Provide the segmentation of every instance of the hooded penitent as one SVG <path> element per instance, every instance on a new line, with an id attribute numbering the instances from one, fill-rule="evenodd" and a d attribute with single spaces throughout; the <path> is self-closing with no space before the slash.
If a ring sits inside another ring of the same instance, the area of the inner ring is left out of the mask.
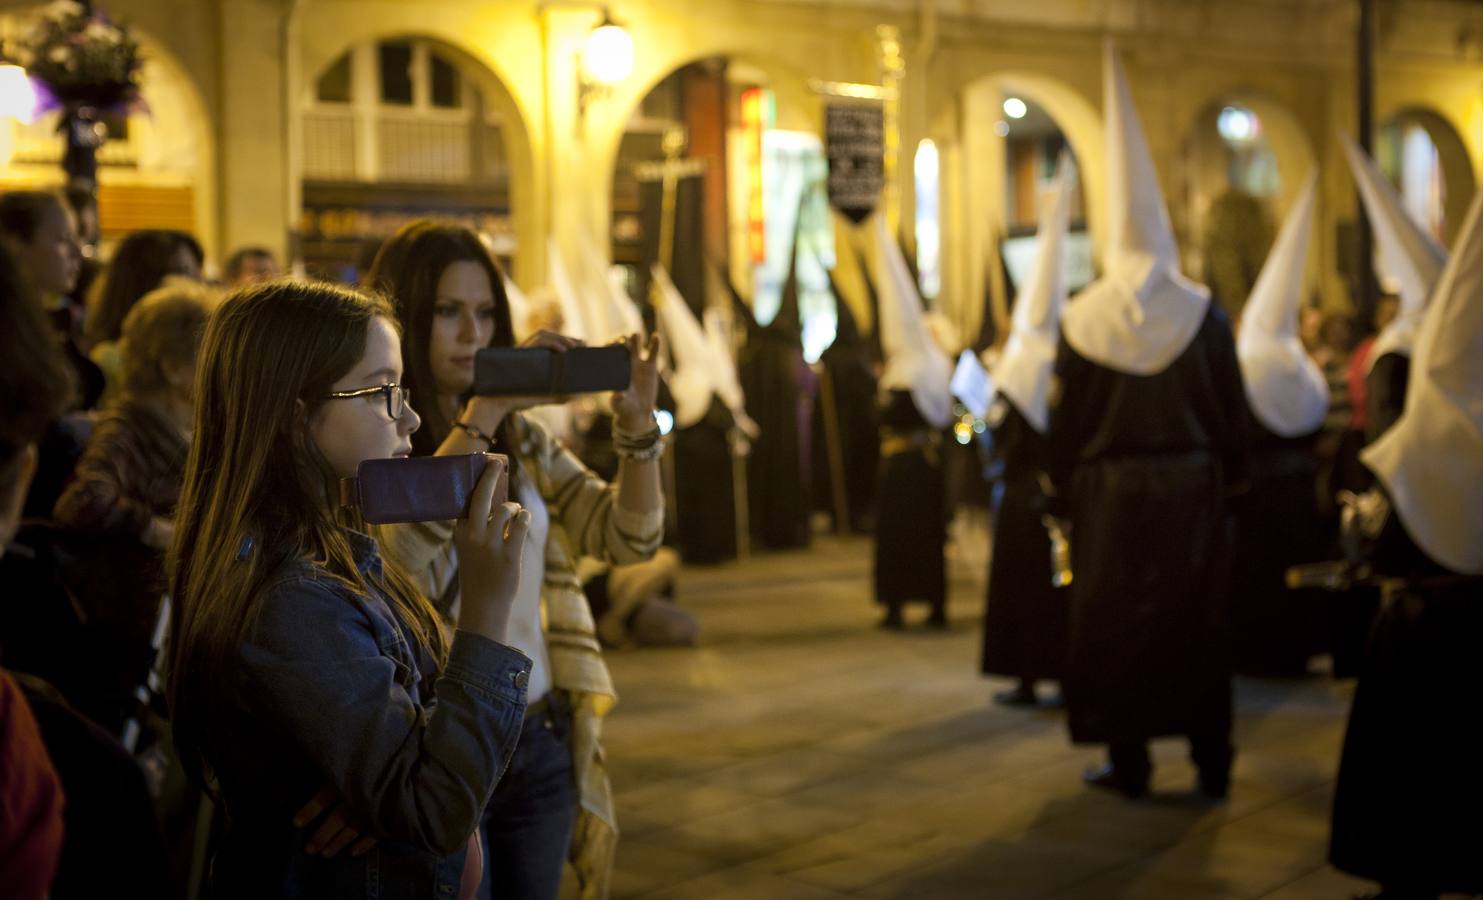
<path id="1" fill-rule="evenodd" d="M 1059 335 L 1059 318 L 1066 296 L 1063 257 L 1075 171 L 1069 155 L 1063 153 L 1058 165 L 1058 173 L 1052 191 L 1043 199 L 1037 234 L 1038 242 L 1036 260 L 1022 291 L 1016 300 L 1011 323 L 1011 334 L 991 373 L 993 389 L 1009 398 L 1037 431 L 1044 433 L 1048 424 L 1048 394 Z"/>
<path id="2" fill-rule="evenodd" d="M 571 274 L 555 242 L 552 238 L 548 243 L 548 283 L 556 296 L 561 310 L 565 335 L 587 341 L 592 338 L 589 316 L 581 297 L 579 285 L 573 281 Z"/>
<path id="3" fill-rule="evenodd" d="M 875 227 L 877 243 L 874 280 L 880 290 L 879 327 L 886 364 L 879 386 L 887 390 L 908 390 L 921 418 L 934 428 L 946 428 L 952 421 L 952 400 L 949 390 L 951 363 L 935 341 L 928 326 L 920 297 L 900 249 L 888 232 L 883 216 L 877 215 Z"/>
<path id="4" fill-rule="evenodd" d="M 1452 255 L 1419 324 L 1402 418 L 1360 456 L 1388 490 L 1396 511 L 1410 536 L 1433 560 L 1458 573 L 1483 575 L 1483 228 L 1478 220 L 1483 213 L 1483 192 L 1475 196 Z"/>
<path id="5" fill-rule="evenodd" d="M 1298 315 L 1315 201 L 1317 177 L 1315 172 L 1305 183 L 1267 258 L 1244 309 L 1236 345 L 1248 401 L 1259 423 L 1279 437 L 1289 438 L 1310 434 L 1320 428 L 1329 406 L 1328 386 L 1322 372 L 1307 354 L 1298 336 Z"/>
<path id="6" fill-rule="evenodd" d="M 1410 356 L 1427 300 L 1440 277 L 1447 258 L 1446 251 L 1409 216 L 1393 188 L 1366 154 L 1347 135 L 1341 135 L 1341 141 L 1356 181 L 1375 240 L 1374 268 L 1378 277 L 1396 289 L 1400 302 L 1396 317 L 1376 339 L 1369 356 L 1370 365 L 1388 352 Z"/>
<path id="7" fill-rule="evenodd" d="M 714 350 L 700 324 L 662 266 L 655 264 L 651 269 L 656 291 L 655 299 L 657 324 L 668 346 L 672 363 L 668 384 L 676 404 L 676 420 L 679 427 L 687 428 L 697 423 L 706 415 L 716 388 L 713 365 L 710 359 Z"/>
<path id="8" fill-rule="evenodd" d="M 1178 270 L 1178 255 L 1161 190 L 1120 61 L 1110 43 L 1104 48 L 1104 110 L 1107 120 L 1108 196 L 1110 235 L 1103 276 L 1079 294 L 1063 314 L 1063 334 L 1078 354 L 1100 365 L 1126 374 L 1149 375 L 1160 373 L 1188 347 L 1207 314 L 1209 290 L 1183 277 Z"/>
<path id="9" fill-rule="evenodd" d="M 608 266 L 590 235 L 584 231 L 578 234 L 577 242 L 580 265 L 580 297 L 586 314 L 589 333 L 586 338 L 595 343 L 605 343 L 621 339 L 630 334 L 644 335 L 643 317 L 624 285 L 621 271 Z"/>

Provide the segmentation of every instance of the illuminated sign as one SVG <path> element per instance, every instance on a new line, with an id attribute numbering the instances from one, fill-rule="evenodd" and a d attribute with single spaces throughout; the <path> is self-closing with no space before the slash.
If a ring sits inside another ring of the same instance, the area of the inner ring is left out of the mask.
<path id="1" fill-rule="evenodd" d="M 766 260 L 762 137 L 765 130 L 770 127 L 773 111 L 773 99 L 770 90 L 752 86 L 741 93 L 741 125 L 743 136 L 744 156 L 743 163 L 747 178 L 746 221 L 748 254 L 752 264 L 759 264 Z"/>

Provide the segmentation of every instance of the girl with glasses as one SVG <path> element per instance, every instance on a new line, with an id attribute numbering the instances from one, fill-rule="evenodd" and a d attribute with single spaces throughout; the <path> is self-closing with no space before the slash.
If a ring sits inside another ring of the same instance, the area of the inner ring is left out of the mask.
<path id="1" fill-rule="evenodd" d="M 463 563 L 459 575 L 465 610 L 451 636 L 426 598 L 385 558 L 354 512 L 337 505 L 339 479 L 354 476 L 361 460 L 409 455 L 421 419 L 405 400 L 399 330 L 386 302 L 356 291 L 320 283 L 273 282 L 236 293 L 211 317 L 202 342 L 195 391 L 195 436 L 188 459 L 168 569 L 174 599 L 168 681 L 176 742 L 185 763 L 219 798 L 226 825 L 212 868 L 214 897 L 444 897 L 479 880 L 469 839 L 513 752 L 522 725 L 531 660 L 509 645 L 509 617 L 520 583 L 520 558 L 531 517 L 516 504 L 493 502 L 504 468 L 492 461 L 474 492 L 468 516 L 450 528 Z"/>

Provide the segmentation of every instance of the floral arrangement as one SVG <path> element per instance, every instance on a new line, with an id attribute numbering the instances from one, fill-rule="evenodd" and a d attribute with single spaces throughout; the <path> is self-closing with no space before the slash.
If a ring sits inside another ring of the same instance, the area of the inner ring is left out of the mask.
<path id="1" fill-rule="evenodd" d="M 138 81 L 141 62 L 138 43 L 124 26 L 114 23 L 104 12 L 93 10 L 74 0 L 56 0 L 46 8 L 37 24 L 18 44 L 19 61 L 36 85 L 40 110 L 63 107 L 74 110 L 84 107 L 114 113 L 134 112 L 144 108 Z"/>

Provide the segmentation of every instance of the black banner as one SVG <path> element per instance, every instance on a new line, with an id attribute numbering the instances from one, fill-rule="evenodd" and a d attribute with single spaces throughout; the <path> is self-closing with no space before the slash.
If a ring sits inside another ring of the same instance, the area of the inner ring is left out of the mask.
<path id="1" fill-rule="evenodd" d="M 858 103 L 828 104 L 825 109 L 825 147 L 829 169 L 827 186 L 830 203 L 854 222 L 860 223 L 873 212 L 879 200 L 884 178 L 884 113 L 881 105 Z"/>

